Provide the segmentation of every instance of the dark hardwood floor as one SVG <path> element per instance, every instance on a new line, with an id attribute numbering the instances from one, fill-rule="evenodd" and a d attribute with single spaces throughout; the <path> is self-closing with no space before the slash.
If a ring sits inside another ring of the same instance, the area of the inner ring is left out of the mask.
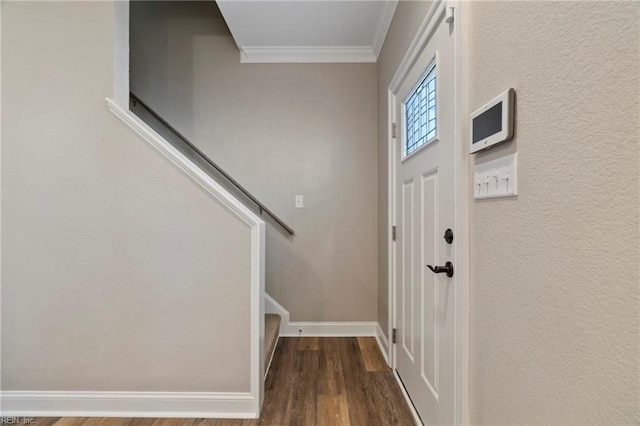
<path id="1" fill-rule="evenodd" d="M 357 426 L 414 425 L 411 413 L 393 374 L 384 361 L 374 338 L 280 338 L 265 384 L 265 398 L 261 418 L 251 420 L 209 419 L 94 418 L 38 418 L 34 424 L 40 426 L 155 426 L 200 425 L 205 426 L 296 425 Z"/>

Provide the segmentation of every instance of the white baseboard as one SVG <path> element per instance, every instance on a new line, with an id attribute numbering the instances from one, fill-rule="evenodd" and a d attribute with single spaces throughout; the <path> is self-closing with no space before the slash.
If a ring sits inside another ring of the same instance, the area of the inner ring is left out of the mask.
<path id="1" fill-rule="evenodd" d="M 347 337 L 368 336 L 372 337 L 376 336 L 376 332 L 377 322 L 290 322 L 290 315 L 288 311 L 274 299 L 269 295 L 265 293 L 265 312 L 277 314 L 281 316 L 280 332 L 280 337 Z"/>
<path id="2" fill-rule="evenodd" d="M 35 391 L 5 391 L 0 394 L 2 409 L 2 416 L 11 417 L 37 416 L 58 417 L 178 417 L 201 418 L 258 418 L 256 398 L 249 393 L 212 393 L 206 392 L 184 393 L 154 392 L 83 392 Z"/>
<path id="3" fill-rule="evenodd" d="M 379 323 L 376 323 L 376 333 L 375 337 L 387 365 L 391 366 L 389 360 L 389 342 L 382 329 Z"/>
<path id="4" fill-rule="evenodd" d="M 345 337 L 368 336 L 372 337 L 376 335 L 376 322 L 291 322 L 286 327 L 284 337 Z"/>
<path id="5" fill-rule="evenodd" d="M 285 333 L 286 327 L 289 322 L 289 311 L 288 311 L 267 293 L 265 293 L 265 314 L 276 314 L 280 315 L 281 319 L 280 326 L 280 336 L 283 336 Z"/>

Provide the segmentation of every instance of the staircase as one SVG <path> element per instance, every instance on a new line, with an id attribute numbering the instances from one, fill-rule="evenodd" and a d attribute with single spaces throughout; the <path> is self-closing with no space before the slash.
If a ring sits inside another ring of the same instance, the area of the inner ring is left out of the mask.
<path id="1" fill-rule="evenodd" d="M 266 314 L 265 319 L 265 378 L 267 374 L 278 342 L 281 319 L 280 315 L 276 314 Z"/>

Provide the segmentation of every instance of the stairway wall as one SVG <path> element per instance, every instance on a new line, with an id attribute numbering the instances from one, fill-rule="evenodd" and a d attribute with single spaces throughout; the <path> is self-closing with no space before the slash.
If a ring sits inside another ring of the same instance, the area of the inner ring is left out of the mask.
<path id="1" fill-rule="evenodd" d="M 266 291 L 291 312 L 291 321 L 373 321 L 377 313 L 377 237 L 376 64 L 241 64 L 239 52 L 214 2 L 134 2 L 132 6 L 131 57 L 132 91 L 142 98 L 297 232 L 291 241 L 273 227 L 267 227 Z M 304 194 L 305 209 L 294 209 L 294 194 Z"/>
<path id="2" fill-rule="evenodd" d="M 2 360 L 2 390 L 54 391 L 225 392 L 249 392 L 249 351 L 250 229 L 217 203 L 108 111 L 105 100 L 113 91 L 113 2 L 3 2 L 2 7 Z"/>

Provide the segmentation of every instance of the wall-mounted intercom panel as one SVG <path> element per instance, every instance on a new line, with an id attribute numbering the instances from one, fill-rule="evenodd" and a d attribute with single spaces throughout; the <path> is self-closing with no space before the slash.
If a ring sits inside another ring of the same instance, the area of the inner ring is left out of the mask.
<path id="1" fill-rule="evenodd" d="M 514 114 L 515 92 L 512 87 L 471 114 L 470 121 L 470 153 L 474 153 L 500 143 L 508 141 L 513 137 L 514 125 Z"/>

